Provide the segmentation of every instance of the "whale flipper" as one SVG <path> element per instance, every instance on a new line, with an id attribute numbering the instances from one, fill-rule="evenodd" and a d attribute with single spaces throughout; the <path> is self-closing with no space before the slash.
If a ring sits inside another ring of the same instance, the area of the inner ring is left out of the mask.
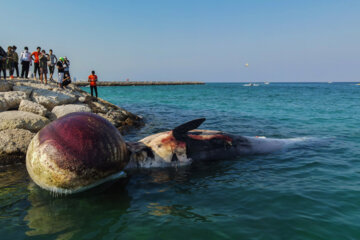
<path id="1" fill-rule="evenodd" d="M 194 129 L 198 128 L 206 119 L 207 118 L 199 118 L 185 123 L 176 127 L 172 130 L 173 135 L 176 140 L 184 140 L 184 138 L 187 132 Z"/>

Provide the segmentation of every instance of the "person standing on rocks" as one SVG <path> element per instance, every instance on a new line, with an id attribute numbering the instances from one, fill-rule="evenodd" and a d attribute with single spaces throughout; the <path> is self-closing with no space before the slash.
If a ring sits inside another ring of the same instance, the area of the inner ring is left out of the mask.
<path id="1" fill-rule="evenodd" d="M 14 62 L 15 58 L 13 50 L 11 46 L 8 47 L 8 48 L 6 64 L 7 69 L 9 69 L 10 80 L 11 79 L 13 79 L 14 66 Z"/>
<path id="2" fill-rule="evenodd" d="M 48 54 L 46 54 L 45 50 L 42 50 L 40 55 L 39 56 L 39 60 L 40 74 L 40 78 L 42 84 L 43 82 L 44 77 L 45 79 L 45 84 L 47 84 L 47 66 Z"/>
<path id="3" fill-rule="evenodd" d="M 36 81 L 36 73 L 37 71 L 40 79 L 40 74 L 39 57 L 41 49 L 41 47 L 37 47 L 37 51 L 35 51 L 30 55 L 35 57 L 31 59 L 34 60 L 34 78 Z"/>
<path id="4" fill-rule="evenodd" d="M 50 80 L 52 81 L 54 80 L 53 77 L 55 67 L 55 63 L 56 64 L 58 60 L 55 54 L 53 54 L 53 50 L 51 48 L 49 51 L 48 60 L 48 64 L 50 75 Z"/>
<path id="5" fill-rule="evenodd" d="M 62 84 L 64 79 L 64 68 L 63 64 L 64 62 L 64 58 L 60 57 L 58 62 L 57 62 L 56 66 L 58 70 L 58 83 L 60 88 L 63 88 Z"/>
<path id="6" fill-rule="evenodd" d="M 16 70 L 16 73 L 18 79 L 19 77 L 19 69 L 18 67 L 19 57 L 16 51 L 17 47 L 15 45 L 11 48 L 13 49 L 14 65 L 14 70 Z"/>
<path id="7" fill-rule="evenodd" d="M 0 79 L 1 77 L 1 72 L 3 72 L 3 77 L 5 81 L 6 79 L 6 59 L 7 55 L 5 51 L 1 46 L 0 48 Z"/>
<path id="8" fill-rule="evenodd" d="M 91 95 L 93 98 L 93 90 L 95 90 L 96 98 L 98 97 L 97 88 L 97 84 L 98 78 L 96 74 L 95 76 L 95 71 L 92 71 L 88 78 L 88 82 L 90 82 Z"/>
<path id="9" fill-rule="evenodd" d="M 31 59 L 31 54 L 28 50 L 28 47 L 25 47 L 23 52 L 20 55 L 20 59 L 22 67 L 21 76 L 21 78 L 24 78 L 24 75 L 26 79 L 28 79 L 29 69 L 31 64 L 32 58 Z"/>

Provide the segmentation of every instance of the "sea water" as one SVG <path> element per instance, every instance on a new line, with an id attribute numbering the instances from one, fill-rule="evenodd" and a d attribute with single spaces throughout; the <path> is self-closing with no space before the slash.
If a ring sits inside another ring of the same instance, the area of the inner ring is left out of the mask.
<path id="1" fill-rule="evenodd" d="M 226 131 L 233 134 L 281 139 L 298 139 L 297 144 L 269 154 L 240 157 L 236 159 L 220 159 L 216 161 L 195 163 L 190 166 L 171 169 L 147 169 L 134 172 L 127 179 L 84 194 L 71 196 L 54 196 L 40 189 L 31 182 L 23 165 L 0 168 L 0 239 L 267 239 L 360 239 L 360 105 L 360 87 L 352 83 L 272 83 L 268 85 L 261 84 L 256 87 L 247 87 L 240 83 L 209 83 L 204 85 L 160 86 L 98 87 L 99 96 L 130 111 L 143 117 L 146 124 L 144 128 L 131 130 L 124 138 L 128 141 L 136 141 L 151 134 L 171 129 L 187 121 L 202 117 L 207 119 L 200 128 Z"/>

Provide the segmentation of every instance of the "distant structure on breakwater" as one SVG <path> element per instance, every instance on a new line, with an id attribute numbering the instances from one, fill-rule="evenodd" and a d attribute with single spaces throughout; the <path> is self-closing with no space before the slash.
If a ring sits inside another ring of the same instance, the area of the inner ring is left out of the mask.
<path id="1" fill-rule="evenodd" d="M 142 81 L 138 81 L 130 82 L 132 81 L 120 82 L 119 81 L 115 82 L 99 81 L 98 83 L 97 81 L 97 86 L 141 86 L 160 85 L 202 85 L 206 83 L 202 82 L 182 82 L 184 81 L 170 82 L 159 81 L 153 82 L 155 81 L 148 82 Z M 79 82 L 73 82 L 73 84 L 77 86 L 82 87 L 89 85 L 89 82 L 81 81 L 77 81 Z"/>

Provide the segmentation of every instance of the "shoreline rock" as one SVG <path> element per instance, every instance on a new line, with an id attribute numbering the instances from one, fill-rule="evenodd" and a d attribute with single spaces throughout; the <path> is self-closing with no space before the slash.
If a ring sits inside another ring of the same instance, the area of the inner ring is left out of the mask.
<path id="1" fill-rule="evenodd" d="M 35 102 L 34 102 L 27 100 L 22 100 L 20 103 L 18 111 L 24 111 L 29 112 L 40 115 L 41 116 L 47 116 L 49 112 L 48 111 L 45 107 Z"/>
<path id="2" fill-rule="evenodd" d="M 123 135 L 130 129 L 143 126 L 143 120 L 142 118 L 100 98 L 96 99 L 90 96 L 90 94 L 75 85 L 70 84 L 67 89 L 59 89 L 55 83 L 50 83 L 46 85 L 42 84 L 38 81 L 21 79 L 19 80 L 0 81 L 0 165 L 22 162 L 25 162 L 25 158 L 27 147 L 33 136 L 47 124 L 56 119 L 72 112 L 91 112 L 108 119 Z"/>
<path id="3" fill-rule="evenodd" d="M 36 134 L 27 130 L 21 129 L 8 129 L 6 130 L 0 131 L 0 162 L 2 165 L 9 164 L 13 164 L 23 162 L 22 159 L 25 159 L 26 151 L 29 144 L 32 139 Z"/>
<path id="4" fill-rule="evenodd" d="M 91 109 L 85 104 L 66 104 L 68 105 L 63 105 L 57 106 L 52 109 L 52 112 L 56 118 L 56 119 L 66 115 L 70 113 L 77 112 L 91 112 Z"/>

